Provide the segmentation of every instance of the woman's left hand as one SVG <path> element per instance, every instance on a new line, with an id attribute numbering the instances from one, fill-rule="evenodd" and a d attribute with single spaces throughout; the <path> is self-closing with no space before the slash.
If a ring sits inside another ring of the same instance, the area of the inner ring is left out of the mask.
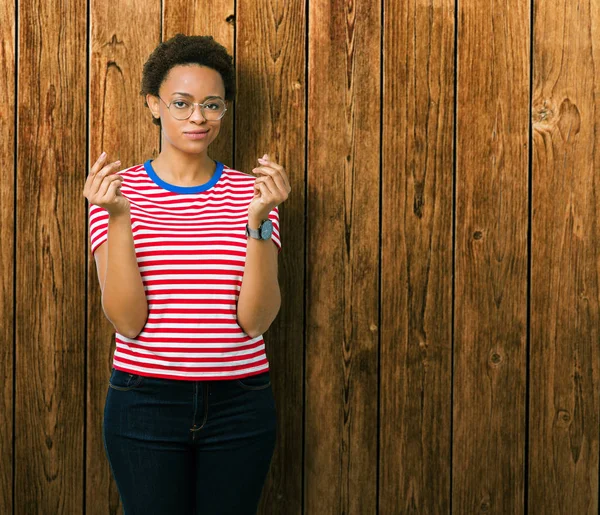
<path id="1" fill-rule="evenodd" d="M 291 189 L 287 175 L 283 167 L 271 160 L 266 153 L 263 157 L 258 159 L 260 166 L 253 169 L 253 173 L 260 175 L 256 178 L 254 186 L 254 196 L 248 207 L 249 217 L 258 220 L 262 220 L 267 219 L 270 212 L 276 207 L 288 198 Z"/>

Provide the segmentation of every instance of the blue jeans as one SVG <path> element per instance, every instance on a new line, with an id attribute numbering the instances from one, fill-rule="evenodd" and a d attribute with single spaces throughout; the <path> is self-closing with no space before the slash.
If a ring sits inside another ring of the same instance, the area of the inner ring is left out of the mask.
<path id="1" fill-rule="evenodd" d="M 276 409 L 268 371 L 254 376 L 235 380 L 184 381 L 141 376 L 112 369 L 104 412 L 103 433 L 105 449 L 126 515 L 255 515 L 273 453 L 276 439 Z"/>

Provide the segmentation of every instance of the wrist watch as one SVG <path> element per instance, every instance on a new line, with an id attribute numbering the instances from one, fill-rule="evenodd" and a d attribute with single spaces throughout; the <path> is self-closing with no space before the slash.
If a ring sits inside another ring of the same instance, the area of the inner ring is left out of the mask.
<path id="1" fill-rule="evenodd" d="M 251 229 L 247 223 L 246 226 L 246 236 L 249 236 L 255 239 L 264 240 L 270 239 L 273 231 L 273 227 L 272 222 L 269 218 L 265 220 L 262 220 L 258 229 Z"/>

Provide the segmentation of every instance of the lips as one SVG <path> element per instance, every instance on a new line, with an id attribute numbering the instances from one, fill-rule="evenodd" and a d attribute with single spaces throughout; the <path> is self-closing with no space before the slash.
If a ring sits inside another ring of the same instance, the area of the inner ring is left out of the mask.
<path id="1" fill-rule="evenodd" d="M 210 130 L 195 130 L 193 131 L 187 131 L 183 133 L 184 137 L 190 140 L 202 140 L 208 138 L 207 134 Z"/>

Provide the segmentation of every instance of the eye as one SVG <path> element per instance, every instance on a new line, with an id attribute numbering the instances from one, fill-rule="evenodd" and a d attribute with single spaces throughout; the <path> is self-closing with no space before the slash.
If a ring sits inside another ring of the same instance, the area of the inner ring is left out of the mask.
<path id="1" fill-rule="evenodd" d="M 183 100 L 176 100 L 172 102 L 172 105 L 175 106 L 176 109 L 182 109 L 180 110 L 186 109 L 190 107 L 190 104 L 187 102 Z"/>
<path id="2" fill-rule="evenodd" d="M 212 110 L 218 110 L 222 107 L 220 103 L 212 102 L 210 103 L 205 104 L 207 109 Z"/>

